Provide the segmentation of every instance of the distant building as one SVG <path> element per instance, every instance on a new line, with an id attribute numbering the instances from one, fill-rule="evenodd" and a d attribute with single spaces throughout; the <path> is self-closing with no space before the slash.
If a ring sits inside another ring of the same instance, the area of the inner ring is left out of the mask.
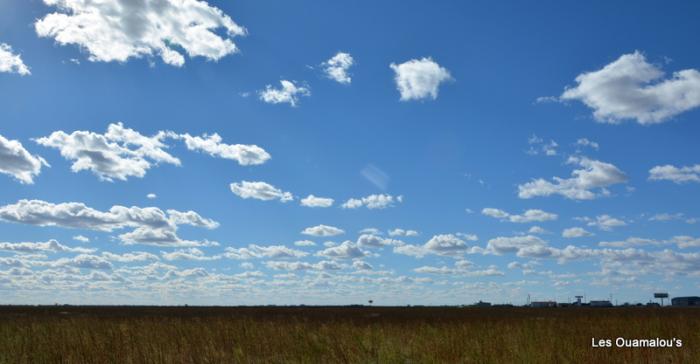
<path id="1" fill-rule="evenodd" d="M 542 308 L 557 307 L 557 303 L 554 301 L 535 301 L 531 302 L 530 306 L 534 308 Z"/>
<path id="2" fill-rule="evenodd" d="M 691 306 L 700 306 L 700 297 L 695 296 L 692 296 L 688 297 L 676 297 L 671 300 L 672 302 L 672 306 L 686 307 Z"/>
<path id="3" fill-rule="evenodd" d="M 604 300 L 600 300 L 596 301 L 589 301 L 590 307 L 613 307 L 613 304 L 610 302 L 612 301 Z"/>

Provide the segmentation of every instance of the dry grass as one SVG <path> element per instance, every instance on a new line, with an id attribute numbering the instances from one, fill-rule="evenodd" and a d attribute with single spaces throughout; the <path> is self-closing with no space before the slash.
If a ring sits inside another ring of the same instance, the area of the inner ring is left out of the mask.
<path id="1" fill-rule="evenodd" d="M 294 307 L 189 308 L 167 307 L 0 307 L 0 363 L 402 363 L 691 363 L 700 361 L 700 310 L 663 308 L 563 309 L 488 308 Z M 682 338 L 683 348 L 591 349 L 591 338 L 619 338 Z"/>

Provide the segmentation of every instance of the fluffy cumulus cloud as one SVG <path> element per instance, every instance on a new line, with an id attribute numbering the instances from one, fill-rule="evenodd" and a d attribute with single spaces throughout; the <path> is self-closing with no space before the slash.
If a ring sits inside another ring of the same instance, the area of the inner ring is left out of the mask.
<path id="1" fill-rule="evenodd" d="M 358 237 L 357 241 L 357 245 L 361 247 L 382 247 L 392 245 L 397 246 L 404 245 L 403 241 L 398 240 L 390 239 L 383 238 L 379 236 L 370 234 L 363 234 Z"/>
<path id="2" fill-rule="evenodd" d="M 522 249 L 538 249 L 547 245 L 546 241 L 536 236 L 530 235 L 524 235 L 526 236 L 504 237 L 498 237 L 488 240 L 486 251 L 496 254 L 512 253 L 520 251 Z"/>
<path id="3" fill-rule="evenodd" d="M 437 63 L 430 58 L 423 58 L 421 59 L 413 59 L 400 64 L 391 63 L 390 67 L 395 73 L 395 80 L 397 88 L 400 94 L 400 101 L 420 100 L 429 98 L 437 99 L 439 88 L 442 83 L 453 80 L 448 70 Z"/>
<path id="4" fill-rule="evenodd" d="M 499 209 L 493 208 L 484 208 L 481 214 L 491 217 L 506 221 L 517 223 L 524 223 L 539 222 L 552 221 L 558 218 L 557 214 L 547 212 L 537 209 L 530 209 L 521 214 L 511 214 Z"/>
<path id="5" fill-rule="evenodd" d="M 361 207 L 365 207 L 369 209 L 382 209 L 390 207 L 393 207 L 395 203 L 399 203 L 403 202 L 403 196 L 394 196 L 386 194 L 374 194 L 365 197 L 359 198 L 352 198 L 343 203 L 342 208 L 349 209 L 356 209 Z"/>
<path id="6" fill-rule="evenodd" d="M 434 252 L 441 255 L 446 255 L 459 254 L 463 252 L 467 249 L 467 243 L 463 240 L 456 236 L 451 234 L 447 234 L 445 235 L 435 235 L 426 243 L 424 247 L 430 251 Z"/>
<path id="7" fill-rule="evenodd" d="M 316 243 L 310 240 L 300 240 L 294 242 L 294 245 L 300 247 L 309 247 L 316 246 Z"/>
<path id="8" fill-rule="evenodd" d="M 300 200 L 300 205 L 307 207 L 314 207 L 325 208 L 330 207 L 334 204 L 334 199 L 330 198 L 317 197 L 311 194 L 306 197 Z"/>
<path id="9" fill-rule="evenodd" d="M 145 136 L 134 130 L 124 127 L 122 123 L 109 124 L 106 134 L 101 134 L 89 131 L 78 131 L 68 134 L 63 131 L 57 131 L 46 137 L 38 138 L 36 142 L 44 146 L 58 149 L 63 157 L 74 162 L 71 167 L 73 172 L 88 170 L 92 172 L 102 180 L 111 181 L 115 179 L 126 180 L 130 177 L 143 177 L 153 164 L 166 163 L 180 166 L 180 160 L 172 156 L 165 150 L 167 147 L 162 140 L 167 137 L 167 133 L 160 132 L 151 137 Z"/>
<path id="10" fill-rule="evenodd" d="M 456 261 L 453 268 L 446 266 L 437 267 L 431 266 L 422 266 L 413 270 L 417 273 L 428 274 L 452 275 L 456 275 L 472 277 L 502 276 L 506 274 L 501 271 L 495 266 L 489 266 L 488 268 L 479 270 L 470 270 L 472 263 L 465 260 L 459 260 L 461 261 Z"/>
<path id="11" fill-rule="evenodd" d="M 78 241 L 84 243 L 89 243 L 90 241 L 91 240 L 87 237 L 82 235 L 75 235 L 77 236 L 73 236 L 73 240 Z"/>
<path id="12" fill-rule="evenodd" d="M 55 267 L 69 267 L 81 269 L 112 270 L 113 266 L 110 262 L 102 257 L 88 254 L 81 254 L 71 258 L 62 258 L 50 263 L 50 266 Z"/>
<path id="13" fill-rule="evenodd" d="M 528 231 L 529 234 L 546 234 L 549 232 L 543 228 L 539 226 L 532 226 Z"/>
<path id="14" fill-rule="evenodd" d="M 582 168 L 573 171 L 570 178 L 553 177 L 551 182 L 544 179 L 536 179 L 518 186 L 518 196 L 523 199 L 527 199 L 535 197 L 559 195 L 569 199 L 580 200 L 590 200 L 610 193 L 607 187 L 617 184 L 623 183 L 627 181 L 627 177 L 622 171 L 612 164 L 582 157 L 570 157 L 566 163 L 576 165 Z"/>
<path id="15" fill-rule="evenodd" d="M 331 226 L 321 224 L 316 226 L 305 228 L 301 233 L 305 235 L 320 237 L 327 237 L 340 235 L 346 233 L 342 229 L 332 226 Z"/>
<path id="16" fill-rule="evenodd" d="M 641 124 L 653 124 L 663 122 L 681 113 L 700 106 L 700 72 L 692 68 L 676 72 L 670 77 L 664 77 L 664 72 L 658 67 L 647 62 L 644 55 L 639 52 L 626 54 L 599 70 L 581 74 L 576 77 L 577 86 L 566 89 L 560 97 L 561 100 L 579 100 L 592 109 L 595 119 L 601 122 L 618 123 L 624 120 L 635 120 Z"/>
<path id="17" fill-rule="evenodd" d="M 672 165 L 654 166 L 649 172 L 649 180 L 658 181 L 664 180 L 673 182 L 677 184 L 680 184 L 692 182 L 700 183 L 700 163 L 693 166 L 689 166 L 677 167 Z"/>
<path id="18" fill-rule="evenodd" d="M 593 234 L 584 229 L 580 227 L 571 227 L 573 228 L 568 228 L 562 231 L 562 237 L 567 238 L 576 238 L 585 237 L 593 235 Z"/>
<path id="19" fill-rule="evenodd" d="M 41 157 L 29 153 L 19 141 L 13 140 L 8 140 L 0 134 L 0 173 L 11 176 L 21 183 L 26 184 L 32 184 L 34 181 L 34 177 L 40 174 L 42 166 L 48 166 L 48 163 Z"/>
<path id="20" fill-rule="evenodd" d="M 107 211 L 100 211 L 89 207 L 82 203 L 72 202 L 56 204 L 38 200 L 20 200 L 15 204 L 0 206 L 0 221 L 26 224 L 38 226 L 51 226 L 109 232 L 126 228 L 133 228 L 133 230 L 119 235 L 119 239 L 125 244 L 141 244 L 161 246 L 187 246 L 208 245 L 213 244 L 208 242 L 190 241 L 184 240 L 177 236 L 178 225 L 189 225 L 202 228 L 213 229 L 219 227 L 217 222 L 202 217 L 194 211 L 183 212 L 175 210 L 169 210 L 165 212 L 158 208 L 152 207 L 134 207 L 114 206 Z"/>
<path id="21" fill-rule="evenodd" d="M 337 246 L 327 248 L 316 253 L 317 256 L 333 259 L 352 259 L 361 258 L 366 256 L 370 254 L 362 250 L 354 243 L 350 241 L 346 241 L 341 244 Z"/>
<path id="22" fill-rule="evenodd" d="M 271 269 L 277 270 L 298 271 L 304 271 L 308 270 L 319 271 L 332 271 L 339 270 L 343 268 L 343 266 L 337 262 L 324 260 L 316 263 L 301 262 L 297 261 L 296 262 L 278 261 L 270 261 L 266 262 L 266 266 Z"/>
<path id="23" fill-rule="evenodd" d="M 159 257 L 151 253 L 144 252 L 140 252 L 136 251 L 122 254 L 117 254 L 109 252 L 103 252 L 101 256 L 106 260 L 118 262 L 123 263 L 128 263 L 150 261 L 156 261 L 160 260 Z"/>
<path id="24" fill-rule="evenodd" d="M 430 98 L 437 99 L 440 86 L 443 82 L 451 81 L 452 77 L 447 69 L 438 64 L 430 58 L 422 58 L 420 59 L 415 59 L 399 64 L 392 63 L 389 67 L 394 71 L 394 80 L 401 96 L 401 101 L 420 100 Z"/>
<path id="25" fill-rule="evenodd" d="M 235 161 L 244 166 L 253 165 L 259 165 L 263 164 L 271 158 L 270 154 L 260 147 L 256 145 L 232 144 L 226 144 L 222 142 L 222 138 L 217 134 L 198 136 L 192 136 L 189 134 L 179 134 L 170 133 L 171 137 L 184 140 L 188 150 L 194 151 L 198 151 L 206 153 L 213 157 L 217 157 Z"/>
<path id="26" fill-rule="evenodd" d="M 631 237 L 621 241 L 602 241 L 598 243 L 599 246 L 604 247 L 608 247 L 623 248 L 644 246 L 651 245 L 661 245 L 665 243 L 663 242 L 652 239 L 635 237 Z"/>
<path id="27" fill-rule="evenodd" d="M 619 219 L 606 214 L 597 216 L 594 218 L 585 217 L 577 218 L 577 220 L 581 221 L 586 222 L 588 226 L 596 227 L 601 230 L 606 231 L 611 231 L 616 228 L 625 226 L 628 224 L 623 220 Z"/>
<path id="28" fill-rule="evenodd" d="M 430 254 L 446 256 L 460 256 L 464 254 L 472 254 L 481 252 L 481 248 L 474 246 L 470 246 L 465 240 L 475 241 L 477 236 L 462 234 L 442 234 L 434 236 L 423 245 L 399 244 L 393 248 L 394 253 L 412 256 L 419 258 Z"/>
<path id="29" fill-rule="evenodd" d="M 18 253 L 29 253 L 58 252 L 87 253 L 91 253 L 95 251 L 95 249 L 79 248 L 72 248 L 59 243 L 58 241 L 52 239 L 46 242 L 22 242 L 18 243 L 0 242 L 0 250 Z"/>
<path id="30" fill-rule="evenodd" d="M 238 196 L 244 199 L 256 199 L 265 201 L 276 200 L 283 202 L 288 202 L 294 199 L 293 195 L 289 192 L 283 191 L 265 182 L 257 182 L 243 181 L 238 183 L 232 183 L 230 186 L 231 191 Z"/>
<path id="31" fill-rule="evenodd" d="M 259 92 L 259 96 L 262 101 L 273 104 L 287 103 L 294 107 L 298 105 L 299 99 L 300 97 L 309 96 L 311 95 L 310 89 L 306 86 L 297 85 L 294 81 L 284 80 L 280 80 L 281 87 L 276 89 L 271 85 L 267 85 L 265 89 Z"/>
<path id="32" fill-rule="evenodd" d="M 350 84 L 352 80 L 350 75 L 348 73 L 349 68 L 354 64 L 354 59 L 349 53 L 339 52 L 337 54 L 322 64 L 323 70 L 327 77 L 342 84 Z"/>
<path id="33" fill-rule="evenodd" d="M 118 0 L 114 1 L 66 0 L 44 0 L 45 4 L 55 8 L 55 11 L 36 21 L 35 30 L 40 37 L 53 38 L 58 44 L 65 45 L 74 44 L 87 52 L 91 61 L 113 62 L 125 62 L 130 58 L 136 58 L 158 56 L 166 63 L 178 67 L 185 64 L 184 52 L 190 57 L 203 57 L 210 60 L 217 60 L 238 50 L 231 38 L 247 34 L 245 30 L 219 9 L 199 0 L 175 0 L 141 1 Z"/>
<path id="34" fill-rule="evenodd" d="M 413 237 L 419 235 L 419 232 L 415 230 L 397 228 L 392 230 L 391 230 L 387 233 L 391 236 Z"/>
<path id="35" fill-rule="evenodd" d="M 14 53 L 12 47 L 9 45 L 4 43 L 0 43 L 0 72 L 9 73 L 15 73 L 23 76 L 30 74 L 30 70 L 24 63 L 20 55 Z"/>
<path id="36" fill-rule="evenodd" d="M 247 259 L 268 258 L 274 259 L 295 258 L 307 257 L 308 253 L 286 247 L 281 245 L 269 246 L 261 246 L 254 244 L 252 244 L 247 247 L 241 248 L 237 248 L 229 247 L 225 249 L 224 256 L 231 259 L 243 260 Z"/>

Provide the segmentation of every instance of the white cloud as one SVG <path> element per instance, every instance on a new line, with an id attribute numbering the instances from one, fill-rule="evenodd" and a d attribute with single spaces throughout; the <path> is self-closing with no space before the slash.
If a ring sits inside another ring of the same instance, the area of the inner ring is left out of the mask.
<path id="1" fill-rule="evenodd" d="M 162 246 L 184 246 L 209 245 L 213 243 L 182 240 L 176 235 L 179 225 L 189 225 L 202 228 L 211 229 L 218 227 L 218 223 L 212 220 L 203 218 L 194 211 L 183 212 L 172 210 L 165 212 L 158 208 L 152 207 L 134 207 L 114 206 L 108 211 L 98 211 L 81 203 L 73 202 L 55 204 L 39 200 L 20 200 L 16 204 L 0 206 L 0 221 L 19 223 L 40 226 L 53 226 L 109 232 L 133 227 L 133 231 L 119 235 L 120 240 L 126 244 L 142 244 Z"/>
<path id="2" fill-rule="evenodd" d="M 700 163 L 693 166 L 688 166 L 678 167 L 671 165 L 656 166 L 649 170 L 650 175 L 648 179 L 653 181 L 666 180 L 671 181 L 677 184 L 681 184 L 691 182 L 696 182 L 700 183 Z"/>
<path id="3" fill-rule="evenodd" d="M 149 199 L 156 199 L 157 197 L 158 196 L 154 193 L 150 193 L 145 196 Z"/>
<path id="4" fill-rule="evenodd" d="M 14 54 L 11 46 L 4 43 L 0 43 L 0 72 L 9 73 L 15 73 L 23 76 L 26 75 L 30 75 L 31 73 L 29 69 L 23 62 L 20 55 Z"/>
<path id="5" fill-rule="evenodd" d="M 401 96 L 400 101 L 418 100 L 428 98 L 437 99 L 439 87 L 442 83 L 453 80 L 448 70 L 442 67 L 430 58 L 423 58 L 421 59 L 413 59 L 399 65 L 392 63 L 390 66 L 395 73 L 395 80 L 397 88 Z"/>
<path id="6" fill-rule="evenodd" d="M 217 60 L 238 50 L 232 39 L 233 37 L 246 35 L 246 30 L 237 24 L 219 9 L 199 0 L 120 1 L 52 0 L 44 0 L 45 5 L 56 7 L 56 11 L 35 22 L 35 30 L 39 36 L 52 38 L 61 45 L 73 44 L 88 52 L 90 61 L 116 62 L 125 62 L 130 58 L 158 56 L 166 63 L 175 66 L 182 66 L 185 62 L 182 50 L 190 57 L 203 57 L 209 60 Z"/>
<path id="7" fill-rule="evenodd" d="M 70 134 L 60 131 L 53 132 L 50 136 L 37 139 L 36 142 L 44 146 L 59 149 L 61 154 L 65 158 L 73 161 L 71 169 L 75 172 L 90 170 L 102 180 L 110 181 L 114 179 L 125 180 L 129 177 L 143 177 L 151 166 L 162 162 L 180 166 L 180 161 L 165 151 L 166 145 L 161 142 L 168 134 L 164 132 L 160 132 L 154 136 L 147 137 L 131 129 L 125 128 L 122 123 L 110 124 L 105 134 L 100 134 L 88 131 L 76 131 Z"/>
<path id="8" fill-rule="evenodd" d="M 237 248 L 229 247 L 225 249 L 224 256 L 231 259 L 243 260 L 247 259 L 264 258 L 280 259 L 291 258 L 299 258 L 307 256 L 308 253 L 298 250 L 289 248 L 281 245 L 267 246 L 261 246 L 252 244 L 245 248 Z"/>
<path id="9" fill-rule="evenodd" d="M 399 203 L 403 202 L 403 196 L 394 196 L 386 194 L 375 194 L 357 199 L 356 198 L 352 198 L 343 203 L 342 208 L 349 209 L 354 209 L 362 207 L 365 207 L 369 209 L 383 209 L 389 207 L 393 207 L 395 202 Z"/>
<path id="10" fill-rule="evenodd" d="M 139 262 L 148 261 L 159 261 L 160 259 L 156 255 L 149 253 L 136 251 L 138 252 L 132 252 L 121 254 L 116 254 L 109 252 L 103 252 L 102 257 L 107 260 L 125 263 Z"/>
<path id="11" fill-rule="evenodd" d="M 562 231 L 562 237 L 567 238 L 576 238 L 585 237 L 593 235 L 593 234 L 584 229 L 580 227 L 571 227 L 573 228 L 568 228 Z"/>
<path id="12" fill-rule="evenodd" d="M 42 166 L 49 166 L 47 162 L 41 157 L 33 155 L 27 151 L 19 141 L 15 140 L 8 140 L 0 134 L 0 173 L 9 175 L 13 177 L 23 184 L 34 184 L 34 177 L 40 174 Z"/>
<path id="13" fill-rule="evenodd" d="M 87 237 L 82 235 L 77 235 L 72 237 L 74 238 L 73 239 L 80 242 L 85 243 L 91 242 L 89 241 L 91 240 Z"/>
<path id="14" fill-rule="evenodd" d="M 615 228 L 625 226 L 628 224 L 626 222 L 620 219 L 611 216 L 606 214 L 595 216 L 595 220 L 587 217 L 579 218 L 576 219 L 578 220 L 586 222 L 588 226 L 596 227 L 601 230 L 606 231 L 611 231 Z"/>
<path id="15" fill-rule="evenodd" d="M 377 235 L 381 235 L 382 233 L 379 229 L 369 227 L 371 228 L 364 228 L 358 232 L 361 234 L 368 234 Z"/>
<path id="16" fill-rule="evenodd" d="M 20 253 L 54 252 L 90 253 L 94 252 L 96 249 L 78 248 L 72 248 L 61 244 L 57 241 L 52 239 L 46 242 L 24 242 L 18 243 L 0 242 L 0 250 L 9 251 Z"/>
<path id="17" fill-rule="evenodd" d="M 327 248 L 316 253 L 317 257 L 318 256 L 324 257 L 332 259 L 352 259 L 361 258 L 367 256 L 368 254 L 360 249 L 354 242 L 346 241 L 341 244 L 337 246 Z"/>
<path id="18" fill-rule="evenodd" d="M 468 252 L 469 248 L 466 242 L 455 235 L 451 234 L 434 235 L 430 240 L 423 245 L 423 248 L 430 253 L 440 255 L 460 255 Z"/>
<path id="19" fill-rule="evenodd" d="M 528 231 L 529 234 L 544 234 L 548 233 L 545 229 L 539 226 L 532 226 Z"/>
<path id="20" fill-rule="evenodd" d="M 578 139 L 575 145 L 581 147 L 589 147 L 595 150 L 599 150 L 599 144 L 586 138 L 581 138 L 579 139 Z"/>
<path id="21" fill-rule="evenodd" d="M 382 247 L 392 245 L 397 246 L 404 245 L 403 241 L 387 238 L 383 238 L 379 236 L 371 234 L 363 234 L 357 238 L 357 245 L 361 247 Z"/>
<path id="22" fill-rule="evenodd" d="M 682 213 L 677 213 L 673 214 L 667 213 L 661 213 L 653 215 L 649 219 L 649 221 L 664 222 L 671 221 L 675 220 L 682 221 L 689 224 L 694 224 L 698 222 L 698 218 L 687 217 Z"/>
<path id="23" fill-rule="evenodd" d="M 179 134 L 170 133 L 171 137 L 184 140 L 188 150 L 208 153 L 210 156 L 233 160 L 244 166 L 253 165 L 259 165 L 263 164 L 271 158 L 270 154 L 260 147 L 256 145 L 232 144 L 228 144 L 222 143 L 222 138 L 217 134 L 198 136 L 192 136 L 189 134 Z"/>
<path id="24" fill-rule="evenodd" d="M 229 247 L 225 249 L 224 256 L 231 259 L 236 259 L 240 260 L 265 258 L 274 259 L 281 259 L 302 258 L 310 254 L 300 250 L 292 249 L 282 245 L 278 245 L 262 246 L 254 244 L 250 244 L 245 248 L 235 248 Z"/>
<path id="25" fill-rule="evenodd" d="M 388 232 L 389 236 L 395 236 L 412 237 L 417 236 L 419 235 L 418 231 L 414 230 L 407 230 L 399 228 L 398 228 L 391 230 Z"/>
<path id="26" fill-rule="evenodd" d="M 80 254 L 75 257 L 71 258 L 61 258 L 55 261 L 49 263 L 50 266 L 55 267 L 70 267 L 82 269 L 112 270 L 112 264 L 107 260 L 99 256 L 92 255 L 86 254 Z"/>
<path id="27" fill-rule="evenodd" d="M 317 197 L 311 194 L 305 198 L 301 199 L 300 204 L 307 207 L 316 207 L 325 208 L 330 207 L 334 204 L 334 199 L 330 198 Z"/>
<path id="28" fill-rule="evenodd" d="M 700 106 L 700 72 L 692 68 L 675 72 L 671 78 L 665 78 L 662 70 L 656 66 L 647 62 L 643 54 L 636 52 L 623 55 L 618 59 L 599 70 L 581 74 L 576 77 L 577 86 L 569 88 L 560 96 L 560 100 L 579 100 L 592 109 L 595 119 L 601 122 L 618 123 L 624 120 L 635 120 L 641 124 L 653 124 L 663 122 L 681 113 Z"/>
<path id="29" fill-rule="evenodd" d="M 338 263 L 331 261 L 321 261 L 316 263 L 300 262 L 272 261 L 266 262 L 266 266 L 272 269 L 277 270 L 300 271 L 308 270 L 321 271 L 328 271 L 339 270 L 344 267 Z"/>
<path id="30" fill-rule="evenodd" d="M 267 85 L 264 90 L 259 91 L 260 99 L 264 102 L 273 104 L 286 103 L 290 104 L 293 107 L 297 106 L 300 97 L 309 96 L 311 95 L 310 89 L 306 86 L 298 86 L 294 81 L 280 80 L 281 88 L 277 89 L 273 88 L 272 85 Z"/>
<path id="31" fill-rule="evenodd" d="M 623 248 L 639 246 L 652 245 L 659 245 L 663 244 L 663 242 L 652 239 L 634 237 L 630 237 L 622 241 L 613 241 L 611 242 L 607 241 L 599 242 L 598 245 L 602 247 L 608 247 Z"/>
<path id="32" fill-rule="evenodd" d="M 518 186 L 519 191 L 518 196 L 523 199 L 558 194 L 568 199 L 583 200 L 595 199 L 601 195 L 606 195 L 610 192 L 605 188 L 615 184 L 623 183 L 627 181 L 626 175 L 614 165 L 607 163 L 582 157 L 570 157 L 567 162 L 569 164 L 574 164 L 583 168 L 572 171 L 572 178 L 565 178 L 553 177 L 553 183 L 540 178 Z"/>
<path id="33" fill-rule="evenodd" d="M 185 260 L 202 261 L 206 261 L 217 260 L 221 258 L 220 256 L 208 256 L 201 250 L 197 248 L 191 247 L 193 248 L 182 249 L 176 250 L 172 252 L 161 252 L 162 257 L 166 260 L 170 261 L 177 260 Z"/>
<path id="34" fill-rule="evenodd" d="M 422 266 L 413 270 L 418 273 L 429 274 L 453 275 L 457 275 L 473 277 L 498 276 L 503 276 L 504 272 L 498 270 L 496 266 L 490 266 L 486 269 L 480 270 L 469 270 L 472 266 L 471 262 L 465 260 L 455 261 L 454 268 L 450 268 L 446 266 L 439 267 L 427 266 Z"/>
<path id="35" fill-rule="evenodd" d="M 305 229 L 300 233 L 307 235 L 321 237 L 337 236 L 345 233 L 343 230 L 336 227 L 321 224 L 313 227 L 309 227 Z"/>
<path id="36" fill-rule="evenodd" d="M 537 247 L 543 247 L 547 245 L 546 241 L 536 236 L 530 235 L 525 236 L 505 237 L 498 237 L 489 240 L 487 244 L 487 251 L 498 254 L 517 252 L 521 250 L 521 249 Z"/>
<path id="37" fill-rule="evenodd" d="M 294 244 L 296 246 L 303 247 L 307 247 L 316 246 L 316 243 L 312 241 L 308 240 L 298 240 L 300 241 L 295 241 Z"/>
<path id="38" fill-rule="evenodd" d="M 445 256 L 451 256 L 458 257 L 464 254 L 470 254 L 483 253 L 483 248 L 476 246 L 468 246 L 465 240 L 472 241 L 478 240 L 475 235 L 461 234 L 450 234 L 436 235 L 423 245 L 401 244 L 395 244 L 393 252 L 397 254 L 401 254 L 420 258 L 431 254 Z"/>
<path id="39" fill-rule="evenodd" d="M 700 247 L 700 238 L 697 238 L 689 236 L 676 236 L 671 239 L 671 242 L 676 244 L 679 248 L 683 249 L 688 248 L 695 248 Z"/>
<path id="40" fill-rule="evenodd" d="M 454 269 L 446 267 L 447 266 L 438 267 L 426 266 L 423 266 L 416 268 L 413 270 L 417 273 L 436 274 L 452 274 L 456 271 Z"/>
<path id="41" fill-rule="evenodd" d="M 536 135 L 532 135 L 528 140 L 530 147 L 527 152 L 527 154 L 534 155 L 538 155 L 541 153 L 547 156 L 555 156 L 558 154 L 557 150 L 558 144 L 553 139 L 546 143 L 545 144 L 544 140 Z"/>
<path id="42" fill-rule="evenodd" d="M 348 70 L 354 63 L 354 59 L 350 54 L 342 52 L 338 52 L 337 54 L 322 64 L 325 73 L 329 78 L 338 82 L 342 84 L 350 84 L 352 80 L 350 75 L 348 74 Z"/>
<path id="43" fill-rule="evenodd" d="M 524 223 L 539 222 L 552 221 L 558 219 L 558 214 L 550 213 L 537 209 L 530 209 L 519 215 L 514 215 L 499 209 L 493 208 L 484 208 L 481 214 L 502 220 L 517 223 Z"/>
<path id="44" fill-rule="evenodd" d="M 374 267 L 370 264 L 364 261 L 360 260 L 355 260 L 352 265 L 353 267 L 354 268 L 361 271 L 372 270 L 373 268 Z"/>
<path id="45" fill-rule="evenodd" d="M 293 195 L 289 192 L 283 191 L 265 182 L 255 182 L 243 181 L 239 183 L 232 183 L 230 186 L 231 191 L 235 194 L 244 199 L 248 199 L 251 198 L 266 201 L 275 200 L 279 200 L 282 202 L 288 202 L 294 199 Z"/>

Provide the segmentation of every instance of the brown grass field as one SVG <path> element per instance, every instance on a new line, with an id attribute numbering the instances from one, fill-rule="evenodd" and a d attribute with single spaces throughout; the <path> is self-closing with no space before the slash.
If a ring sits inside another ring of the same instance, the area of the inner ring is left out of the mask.
<path id="1" fill-rule="evenodd" d="M 405 363 L 700 363 L 700 309 L 660 308 L 567 308 L 545 309 L 516 308 L 398 307 L 152 307 L 0 306 L 0 363 Z M 591 348 L 591 340 L 595 338 L 679 338 L 684 342 L 682 348 Z"/>

